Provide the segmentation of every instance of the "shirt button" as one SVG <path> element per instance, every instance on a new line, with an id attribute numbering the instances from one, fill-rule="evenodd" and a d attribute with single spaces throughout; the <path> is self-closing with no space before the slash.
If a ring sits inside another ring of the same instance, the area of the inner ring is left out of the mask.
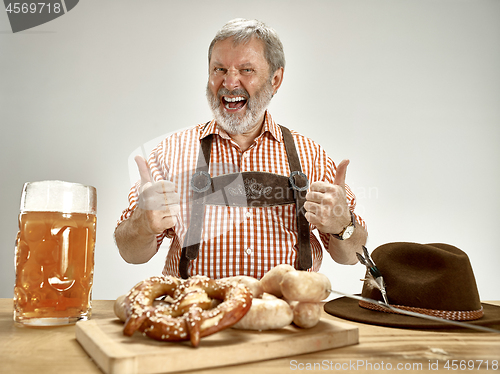
<path id="1" fill-rule="evenodd" d="M 251 248 L 247 248 L 245 251 L 245 252 L 247 255 L 251 255 L 252 253 L 252 249 Z"/>
<path id="2" fill-rule="evenodd" d="M 251 218 L 252 217 L 252 213 L 250 212 L 246 212 L 245 216 L 248 218 Z"/>

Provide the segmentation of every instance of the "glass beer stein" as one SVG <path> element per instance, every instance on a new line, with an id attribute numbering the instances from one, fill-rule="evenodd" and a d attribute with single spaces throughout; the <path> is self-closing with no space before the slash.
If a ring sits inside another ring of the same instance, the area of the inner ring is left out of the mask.
<path id="1" fill-rule="evenodd" d="M 94 247 L 96 235 L 96 188 L 89 186 L 59 181 L 39 181 L 25 184 L 22 193 L 19 220 L 19 231 L 17 237 L 15 255 L 16 276 L 14 292 L 14 322 L 29 326 L 47 326 L 73 324 L 80 320 L 89 319 L 91 314 L 91 293 L 93 281 L 94 261 Z"/>

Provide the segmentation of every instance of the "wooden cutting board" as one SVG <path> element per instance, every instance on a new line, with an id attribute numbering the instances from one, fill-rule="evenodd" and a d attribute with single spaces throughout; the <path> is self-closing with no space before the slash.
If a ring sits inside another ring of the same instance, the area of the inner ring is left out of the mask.
<path id="1" fill-rule="evenodd" d="M 106 374 L 141 374 L 166 373 L 224 366 L 265 360 L 274 358 L 291 356 L 345 346 L 358 343 L 358 328 L 349 324 L 323 319 L 312 329 L 301 329 L 291 325 L 279 330 L 265 331 L 255 331 L 227 329 L 202 339 L 198 347 L 194 349 L 189 342 L 175 343 L 156 341 L 136 333 L 131 337 L 125 337 L 122 333 L 123 325 L 117 318 L 83 321 L 76 323 L 76 339 Z"/>

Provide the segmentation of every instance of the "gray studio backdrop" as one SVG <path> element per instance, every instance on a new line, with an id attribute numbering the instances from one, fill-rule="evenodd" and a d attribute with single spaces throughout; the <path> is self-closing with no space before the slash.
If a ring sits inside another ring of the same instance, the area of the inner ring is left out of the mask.
<path id="1" fill-rule="evenodd" d="M 13 35 L 5 11 L 0 11 L 0 166 L 2 203 L 0 217 L 0 297 L 12 298 L 14 279 L 14 246 L 21 189 L 26 181 L 56 179 L 93 185 L 98 189 L 98 216 L 94 292 L 94 299 L 114 299 L 142 279 L 161 272 L 167 248 L 163 248 L 148 265 L 129 265 L 120 258 L 113 239 L 113 230 L 122 210 L 126 207 L 130 181 L 129 154 L 163 134 L 212 119 L 204 95 L 207 77 L 207 48 L 215 32 L 229 19 L 239 17 L 260 19 L 278 30 L 284 44 L 287 60 L 284 83 L 270 106 L 275 120 L 320 142 L 336 162 L 351 158 L 346 180 L 358 197 L 358 212 L 366 219 L 369 231 L 368 250 L 391 241 L 444 242 L 456 245 L 469 254 L 482 300 L 500 299 L 500 250 L 496 234 L 500 225 L 500 175 L 498 165 L 500 151 L 500 0 L 411 0 L 253 1 L 83 0 L 65 15 L 43 25 Z M 361 265 L 341 266 L 326 258 L 321 271 L 329 276 L 335 289 L 347 292 L 360 292 L 364 270 Z"/>

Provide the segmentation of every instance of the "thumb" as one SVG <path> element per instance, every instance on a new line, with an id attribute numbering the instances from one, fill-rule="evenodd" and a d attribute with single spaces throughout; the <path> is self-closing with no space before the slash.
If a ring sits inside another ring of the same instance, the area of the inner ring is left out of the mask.
<path id="1" fill-rule="evenodd" d="M 134 159 L 138 167 L 140 175 L 141 181 L 141 185 L 143 185 L 149 182 L 151 182 L 151 177 L 150 170 L 145 159 L 145 158 L 140 155 L 137 155 Z"/>
<path id="2" fill-rule="evenodd" d="M 350 161 L 347 159 L 343 159 L 338 165 L 336 170 L 336 174 L 334 180 L 334 185 L 338 185 L 344 187 L 345 187 L 345 181 L 347 169 L 347 165 L 348 166 Z"/>

